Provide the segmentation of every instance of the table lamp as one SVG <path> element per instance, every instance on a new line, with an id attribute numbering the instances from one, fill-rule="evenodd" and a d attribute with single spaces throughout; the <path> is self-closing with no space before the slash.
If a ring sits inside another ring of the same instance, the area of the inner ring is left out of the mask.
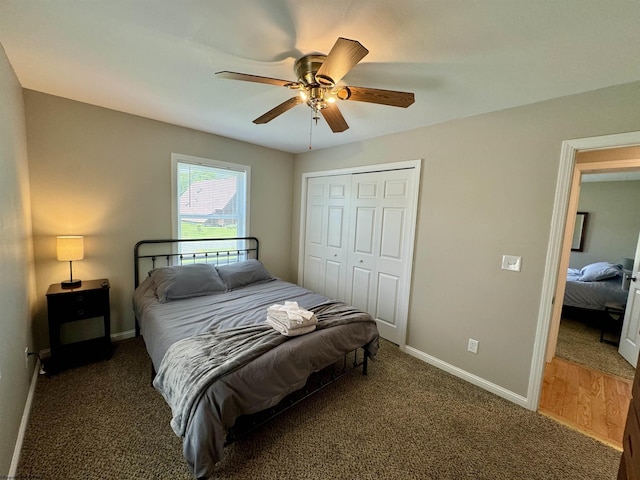
<path id="1" fill-rule="evenodd" d="M 60 261 L 69 261 L 70 267 L 70 279 L 61 282 L 61 288 L 75 288 L 81 286 L 81 280 L 73 280 L 72 267 L 72 262 L 75 260 L 82 260 L 84 256 L 84 251 L 83 236 L 57 236 L 57 259 Z"/>

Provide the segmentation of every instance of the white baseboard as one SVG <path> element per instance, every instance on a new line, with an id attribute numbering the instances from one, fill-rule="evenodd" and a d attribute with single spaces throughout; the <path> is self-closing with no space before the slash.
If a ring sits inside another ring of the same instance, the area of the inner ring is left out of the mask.
<path id="1" fill-rule="evenodd" d="M 135 329 L 130 329 L 132 330 L 111 334 L 110 336 L 113 341 L 119 341 L 134 337 L 135 335 Z"/>
<path id="2" fill-rule="evenodd" d="M 39 360 L 36 360 L 33 374 L 21 421 L 10 467 L 7 478 L 16 478 L 17 469 L 28 421 L 30 414 L 35 391 L 35 389 L 41 366 Z"/>
<path id="3" fill-rule="evenodd" d="M 405 346 L 402 350 L 410 355 L 445 371 L 468 382 L 521 406 L 530 409 L 529 403 L 527 398 L 515 393 L 500 386 L 443 361 L 409 346 Z"/>

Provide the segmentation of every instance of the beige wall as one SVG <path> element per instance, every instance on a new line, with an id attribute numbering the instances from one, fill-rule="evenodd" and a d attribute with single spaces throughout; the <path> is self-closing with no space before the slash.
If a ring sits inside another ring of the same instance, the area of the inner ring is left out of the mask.
<path id="1" fill-rule="evenodd" d="M 32 313 L 35 308 L 35 290 L 28 176 L 27 149 L 22 89 L 10 65 L 3 49 L 0 44 L 0 242 L 0 418 L 0 478 L 8 474 L 34 366 L 34 356 L 25 364 L 25 347 L 32 349 L 31 328 Z"/>
<path id="2" fill-rule="evenodd" d="M 133 328 L 131 307 L 132 275 L 131 254 L 134 243 L 143 238 L 170 236 L 170 152 L 252 165 L 251 233 L 261 238 L 262 257 L 270 270 L 282 278 L 296 280 L 301 174 L 306 172 L 423 158 L 412 293 L 410 302 L 407 344 L 417 350 L 523 397 L 527 392 L 562 140 L 640 130 L 640 82 L 451 122 L 325 150 L 293 155 L 31 91 L 25 91 L 38 303 L 37 328 L 39 347 L 47 346 L 45 289 L 68 275 L 67 266 L 55 261 L 55 234 L 86 234 L 86 259 L 75 264 L 78 278 L 109 277 L 112 283 L 113 333 Z M 502 253 L 523 256 L 521 273 L 503 272 L 499 267 Z M 478 356 L 465 351 L 469 336 L 481 341 Z"/>
<path id="3" fill-rule="evenodd" d="M 532 358 L 562 140 L 640 130 L 640 83 L 634 83 L 460 120 L 334 148 L 296 155 L 295 162 L 292 255 L 292 272 L 297 272 L 301 175 L 306 172 L 423 158 L 412 291 L 410 299 L 407 345 L 444 362 L 526 398 Z M 518 273 L 499 270 L 502 254 L 522 256 L 522 271 Z M 480 341 L 479 352 L 476 356 L 466 351 L 469 336 Z"/>
<path id="4" fill-rule="evenodd" d="M 622 257 L 634 257 L 640 230 L 640 211 L 637 207 L 640 203 L 640 181 L 617 181 L 613 182 L 583 182 L 581 186 L 578 211 L 589 212 L 583 252 L 571 252 L 569 267 L 574 268 L 580 268 L 590 263 L 601 261 L 608 261 L 612 263 L 622 263 Z"/>
<path id="5" fill-rule="evenodd" d="M 171 237 L 171 152 L 248 165 L 252 168 L 250 233 L 261 239 L 261 257 L 271 272 L 285 279 L 289 279 L 292 200 L 292 155 L 209 134 L 32 91 L 25 92 L 38 301 L 37 331 L 40 348 L 48 345 L 46 321 L 46 291 L 49 286 L 68 277 L 68 265 L 55 259 L 55 236 L 62 234 L 85 234 L 85 259 L 74 263 L 74 277 L 82 279 L 109 278 L 111 282 L 112 333 L 129 331 L 134 324 L 131 302 L 133 287 L 133 244 L 142 239 Z M 99 326 L 99 321 L 81 326 L 87 333 Z"/>

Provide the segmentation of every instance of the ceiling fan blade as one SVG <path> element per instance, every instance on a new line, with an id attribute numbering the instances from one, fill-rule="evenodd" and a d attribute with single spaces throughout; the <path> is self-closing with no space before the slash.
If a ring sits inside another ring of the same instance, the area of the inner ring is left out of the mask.
<path id="1" fill-rule="evenodd" d="M 253 121 L 253 123 L 258 124 L 265 124 L 299 104 L 304 102 L 300 96 L 297 95 L 277 106 L 271 110 L 267 112 Z"/>
<path id="2" fill-rule="evenodd" d="M 223 71 L 219 72 L 216 72 L 215 75 L 221 78 L 246 81 L 250 82 L 261 83 L 278 86 L 288 87 L 297 85 L 299 83 L 291 81 L 273 78 L 241 73 L 232 72 L 228 71 Z"/>
<path id="3" fill-rule="evenodd" d="M 336 84 L 363 58 L 370 52 L 357 41 L 340 37 L 335 43 L 324 62 L 318 70 L 315 77 L 317 82 L 321 85 L 332 87 Z"/>
<path id="4" fill-rule="evenodd" d="M 348 100 L 372 103 L 406 108 L 413 104 L 415 100 L 414 94 L 409 92 L 405 92 L 377 89 L 372 88 L 348 86 L 340 88 L 337 92 L 337 96 L 342 100 Z"/>
<path id="5" fill-rule="evenodd" d="M 342 132 L 348 129 L 349 127 L 341 113 L 337 105 L 333 104 L 325 108 L 320 111 L 325 120 L 333 132 L 336 133 Z"/>

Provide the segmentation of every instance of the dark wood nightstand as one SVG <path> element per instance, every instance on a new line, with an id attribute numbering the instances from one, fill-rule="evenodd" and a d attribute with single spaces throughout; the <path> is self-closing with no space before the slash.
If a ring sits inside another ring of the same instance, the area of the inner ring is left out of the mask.
<path id="1" fill-rule="evenodd" d="M 600 342 L 604 342 L 615 346 L 619 346 L 620 336 L 625 313 L 625 305 L 615 302 L 606 302 L 604 310 L 604 317 L 602 321 L 601 328 Z M 607 332 L 613 335 L 614 339 L 608 339 L 604 337 Z"/>
<path id="2" fill-rule="evenodd" d="M 54 373 L 68 367 L 100 359 L 110 358 L 112 351 L 110 335 L 110 310 L 109 293 L 110 285 L 107 279 L 83 281 L 79 287 L 71 289 L 63 289 L 60 283 L 50 285 L 47 294 L 48 320 L 51 358 L 45 362 L 45 372 Z M 67 344 L 61 344 L 60 337 L 60 328 L 63 323 L 86 319 L 103 316 L 104 326 L 104 332 L 103 336 L 84 341 Z"/>

